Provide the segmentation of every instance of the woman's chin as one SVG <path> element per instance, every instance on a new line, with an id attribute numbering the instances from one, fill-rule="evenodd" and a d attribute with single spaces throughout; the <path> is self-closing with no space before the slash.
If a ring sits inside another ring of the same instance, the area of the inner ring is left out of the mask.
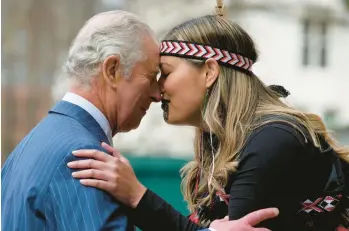
<path id="1" fill-rule="evenodd" d="M 174 122 L 172 121 L 167 117 L 163 117 L 165 122 L 168 124 L 173 125 L 174 125 Z"/>
<path id="2" fill-rule="evenodd" d="M 184 121 L 178 118 L 173 117 L 173 114 L 172 116 L 167 112 L 164 111 L 163 114 L 163 118 L 166 123 L 170 125 L 174 125 L 179 126 L 189 125 L 187 121 Z"/>
<path id="3" fill-rule="evenodd" d="M 168 116 L 170 115 L 166 112 L 163 113 L 163 118 L 166 123 L 169 124 L 173 125 L 174 123 L 174 121 L 170 119 L 172 118 Z"/>
<path id="4" fill-rule="evenodd" d="M 183 121 L 177 120 L 172 119 L 174 118 L 165 118 L 164 116 L 164 120 L 167 124 L 171 125 L 180 126 L 186 126 L 189 124 Z"/>

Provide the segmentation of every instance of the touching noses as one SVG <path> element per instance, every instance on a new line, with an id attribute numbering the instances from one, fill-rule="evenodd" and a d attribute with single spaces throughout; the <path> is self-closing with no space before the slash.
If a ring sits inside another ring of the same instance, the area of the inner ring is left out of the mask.
<path id="1" fill-rule="evenodd" d="M 160 78 L 158 81 L 158 85 L 160 90 L 161 95 L 162 94 L 165 92 L 164 89 L 165 78 L 161 77 Z"/>
<path id="2" fill-rule="evenodd" d="M 150 92 L 150 96 L 153 102 L 160 102 L 162 97 L 161 98 L 161 93 L 159 85 L 157 81 L 154 81 L 151 86 Z"/>

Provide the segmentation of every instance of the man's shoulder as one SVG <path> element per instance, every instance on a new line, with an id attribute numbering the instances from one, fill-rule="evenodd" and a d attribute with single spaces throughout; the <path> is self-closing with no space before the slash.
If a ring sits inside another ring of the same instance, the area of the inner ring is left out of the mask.
<path id="1" fill-rule="evenodd" d="M 19 165 L 31 163 L 35 163 L 36 168 L 34 169 L 47 168 L 45 166 L 50 165 L 51 168 L 46 170 L 52 170 L 60 165 L 64 164 L 64 160 L 72 156 L 72 151 L 79 149 L 100 149 L 101 147 L 99 140 L 82 125 L 75 120 L 71 118 L 63 116 L 59 116 L 55 118 L 49 115 L 40 122 L 17 146 L 9 156 L 13 156 L 16 161 Z"/>
<path id="2" fill-rule="evenodd" d="M 45 118 L 30 132 L 29 136 L 31 141 L 39 142 L 43 139 L 48 146 L 55 146 L 60 143 L 64 143 L 64 146 L 68 148 L 70 146 L 75 146 L 80 144 L 89 143 L 96 141 L 96 138 L 90 133 L 86 127 L 85 127 L 78 121 L 68 116 L 56 114 L 50 114 Z"/>

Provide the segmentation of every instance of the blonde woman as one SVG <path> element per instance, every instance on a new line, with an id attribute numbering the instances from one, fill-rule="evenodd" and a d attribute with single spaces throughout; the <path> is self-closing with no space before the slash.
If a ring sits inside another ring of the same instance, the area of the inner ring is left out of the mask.
<path id="1" fill-rule="evenodd" d="M 273 230 L 291 231 L 314 230 L 333 230 L 344 224 L 347 178 L 346 172 L 349 150 L 339 145 L 329 134 L 320 118 L 316 115 L 302 112 L 284 103 L 278 97 L 288 95 L 283 88 L 269 88 L 251 70 L 251 66 L 259 59 L 253 40 L 242 28 L 220 16 L 205 16 L 188 21 L 172 29 L 161 44 L 161 75 L 159 83 L 163 97 L 162 104 L 164 118 L 168 124 L 196 126 L 195 151 L 195 158 L 182 169 L 183 181 L 183 194 L 192 214 L 189 218 L 182 216 L 169 205 L 138 181 L 129 163 L 118 153 L 114 150 L 114 157 L 95 151 L 81 151 L 74 154 L 80 157 L 94 158 L 90 162 L 80 161 L 71 163 L 71 168 L 85 168 L 85 170 L 75 172 L 74 177 L 81 179 L 82 184 L 106 190 L 118 199 L 133 208 L 132 212 L 136 225 L 145 230 L 196 230 L 199 226 L 206 227 L 214 220 L 228 215 L 231 220 L 239 219 L 253 210 L 269 207 L 277 207 L 280 211 L 280 216 L 261 224 Z M 108 152 L 112 150 L 104 145 Z"/>

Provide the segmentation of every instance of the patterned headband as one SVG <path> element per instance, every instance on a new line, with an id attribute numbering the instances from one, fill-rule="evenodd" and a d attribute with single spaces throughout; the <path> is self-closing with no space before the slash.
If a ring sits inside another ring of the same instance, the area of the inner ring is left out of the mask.
<path id="1" fill-rule="evenodd" d="M 194 59 L 205 60 L 211 58 L 215 59 L 219 63 L 226 66 L 242 71 L 248 74 L 253 75 L 252 70 L 253 61 L 251 59 L 247 58 L 240 54 L 234 53 L 207 45 L 195 43 L 183 41 L 169 40 L 162 40 L 160 48 L 160 55 L 165 56 L 174 56 Z"/>

